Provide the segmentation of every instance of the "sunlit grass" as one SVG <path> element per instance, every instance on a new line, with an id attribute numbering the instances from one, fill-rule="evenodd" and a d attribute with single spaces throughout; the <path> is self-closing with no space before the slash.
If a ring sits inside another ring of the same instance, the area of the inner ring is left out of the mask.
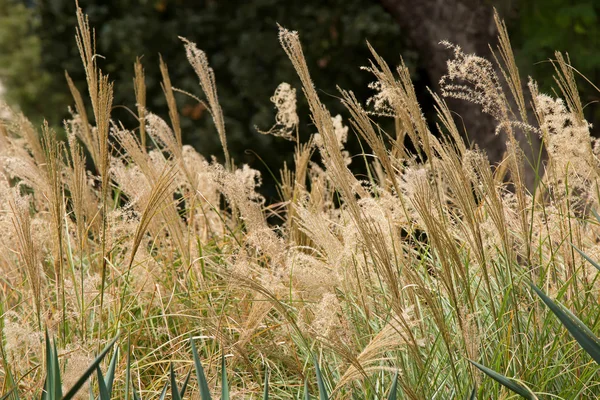
<path id="1" fill-rule="evenodd" d="M 585 122 L 572 68 L 559 53 L 555 62 L 560 99 L 540 93 L 532 79 L 524 92 L 503 24 L 497 19 L 500 36 L 497 64 L 455 48 L 448 76 L 441 82 L 444 95 L 474 102 L 497 120 L 497 129 L 508 137 L 508 151 L 501 165 L 490 165 L 484 154 L 465 143 L 443 98 L 433 94 L 438 120 L 425 121 L 404 64 L 393 70 L 374 52 L 368 71 L 374 75 L 374 98 L 365 101 L 340 88 L 348 116 L 331 116 L 313 85 L 298 34 L 280 27 L 280 41 L 299 77 L 312 114 L 296 115 L 296 89 L 281 84 L 273 97 L 277 111 L 271 134 L 296 142 L 295 164 L 281 171 L 281 204 L 269 207 L 257 191 L 261 174 L 245 165 L 235 165 L 228 155 L 225 121 L 207 56 L 188 40 L 184 44 L 229 160 L 222 166 L 183 144 L 175 92 L 164 63 L 160 66 L 169 114 L 169 123 L 145 108 L 145 77 L 139 60 L 135 67 L 136 111 L 140 125 L 129 129 L 111 118 L 113 86 L 97 65 L 93 34 L 82 11 L 78 11 L 78 42 L 89 85 L 85 94 L 68 79 L 75 105 L 71 120 L 64 122 L 69 140 L 60 143 L 47 125 L 39 133 L 22 115 L 12 112 L 0 121 L 0 203 L 0 237 L 5 250 L 0 258 L 1 388 L 9 396 L 58 398 L 81 383 L 91 365 L 91 387 L 76 394 L 88 399 L 90 390 L 101 398 L 214 397 L 287 399 L 326 398 L 428 399 L 509 397 L 508 387 L 527 396 L 598 397 L 595 331 L 600 310 L 597 263 L 600 258 L 598 210 L 599 146 Z M 517 136 L 540 135 L 548 155 L 546 162 L 525 159 Z M 369 154 L 351 155 L 343 148 L 348 134 L 357 134 Z M 306 143 L 300 143 L 297 124 L 310 124 L 316 132 Z M 347 163 L 365 162 L 369 180 L 353 175 Z M 384 133 L 376 122 L 383 117 L 395 119 L 396 131 Z M 270 225 L 266 219 L 275 211 L 282 218 L 279 226 Z M 526 174 L 536 176 L 536 187 L 526 185 Z M 404 147 L 409 140 L 415 152 Z"/>

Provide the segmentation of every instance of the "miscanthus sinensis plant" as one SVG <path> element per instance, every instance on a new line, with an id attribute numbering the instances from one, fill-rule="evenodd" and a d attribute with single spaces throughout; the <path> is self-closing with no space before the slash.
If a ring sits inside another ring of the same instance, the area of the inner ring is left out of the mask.
<path id="1" fill-rule="evenodd" d="M 204 363 L 210 389 L 218 388 L 221 359 L 227 360 L 230 389 L 233 398 L 260 398 L 264 369 L 268 366 L 271 398 L 290 398 L 314 374 L 312 358 L 316 357 L 331 398 L 385 398 L 396 370 L 400 399 L 507 398 L 511 392 L 484 376 L 469 359 L 510 377 L 540 396 L 595 398 L 599 395 L 597 367 L 529 288 L 531 282 L 568 308 L 595 331 L 600 310 L 598 272 L 581 254 L 600 260 L 600 227 L 595 215 L 600 199 L 598 183 L 600 144 L 590 136 L 569 58 L 555 54 L 557 94 L 542 94 L 533 78 L 525 86 L 519 77 L 505 27 L 498 18 L 499 45 L 493 62 L 445 43 L 453 51 L 440 95 L 432 93 L 438 119 L 426 122 L 404 63 L 393 70 L 374 51 L 366 70 L 373 74 L 374 97 L 361 103 L 349 90 L 339 89 L 348 114 L 333 117 L 322 102 L 311 79 L 298 34 L 280 27 L 280 43 L 298 74 L 302 88 L 280 83 L 272 99 L 277 111 L 274 127 L 264 132 L 296 141 L 295 164 L 280 171 L 281 204 L 268 207 L 257 191 L 261 174 L 245 165 L 236 165 L 227 151 L 226 126 L 208 56 L 185 38 L 182 44 L 198 77 L 203 98 L 224 147 L 225 165 L 206 159 L 183 142 L 175 92 L 165 62 L 160 62 L 169 115 L 167 122 L 146 108 L 143 65 L 138 61 L 134 69 L 139 127 L 131 131 L 111 117 L 113 85 L 96 63 L 94 32 L 79 9 L 77 41 L 88 80 L 85 92 L 66 77 L 74 99 L 72 118 L 64 122 L 68 140 L 61 143 L 48 125 L 38 129 L 15 111 L 0 121 L 0 180 L 1 306 L 0 379 L 3 393 L 17 386 L 23 397 L 38 397 L 44 388 L 44 328 L 56 339 L 65 392 L 116 333 L 128 338 L 130 357 L 115 359 L 114 394 L 125 399 L 126 370 L 132 373 L 132 384 L 144 398 L 158 394 L 168 380 L 171 361 L 181 377 L 193 368 L 188 339 L 193 336 Z M 507 135 L 507 152 L 501 165 L 490 165 L 484 153 L 466 144 L 443 97 L 472 101 L 497 120 L 496 133 Z M 548 157 L 527 160 L 516 135 L 540 137 Z M 343 147 L 349 134 L 358 135 L 369 151 L 353 159 Z M 310 116 L 296 115 L 296 90 L 304 95 L 310 107 Z M 299 124 L 312 124 L 315 134 L 302 144 L 297 133 Z M 364 162 L 368 170 L 367 180 L 351 173 L 349 163 Z M 378 118 L 394 118 L 395 131 L 385 132 L 376 124 Z M 285 221 L 277 226 L 268 225 L 266 216 L 276 211 Z M 524 184 L 528 168 L 537 176 L 535 188 Z"/>

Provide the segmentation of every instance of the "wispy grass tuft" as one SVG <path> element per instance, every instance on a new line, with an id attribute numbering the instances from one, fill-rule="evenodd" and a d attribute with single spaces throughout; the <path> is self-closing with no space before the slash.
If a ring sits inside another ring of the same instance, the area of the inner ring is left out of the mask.
<path id="1" fill-rule="evenodd" d="M 159 62 L 167 110 L 147 110 L 144 68 L 139 59 L 132 69 L 138 122 L 131 128 L 111 117 L 114 86 L 98 66 L 94 31 L 78 8 L 77 42 L 86 74 L 88 96 L 66 75 L 75 105 L 64 124 L 68 141 L 61 143 L 50 126 L 35 127 L 16 111 L 0 121 L 0 202 L 6 205 L 0 215 L 0 329 L 0 386 L 3 392 L 38 398 L 45 392 L 62 395 L 57 374 L 70 379 L 119 332 L 128 332 L 128 342 L 108 360 L 98 359 L 89 371 L 91 393 L 122 398 L 211 398 L 211 392 L 225 398 L 310 398 L 309 391 L 323 399 L 362 398 L 416 399 L 451 398 L 505 398 L 512 390 L 526 397 L 599 398 L 595 358 L 599 286 L 600 235 L 598 178 L 600 171 L 600 143 L 590 136 L 569 57 L 556 53 L 557 93 L 542 94 L 533 78 L 523 86 L 505 26 L 496 14 L 500 43 L 491 61 L 446 43 L 453 52 L 440 94 L 430 93 L 438 118 L 429 121 L 423 114 L 405 64 L 392 68 L 370 47 L 372 58 L 363 69 L 373 75 L 373 97 L 361 100 L 349 89 L 339 88 L 345 114 L 332 116 L 311 78 L 298 33 L 279 27 L 279 39 L 302 85 L 279 84 L 272 99 L 277 109 L 274 127 L 265 133 L 296 141 L 294 163 L 281 170 L 281 203 L 269 206 L 259 192 L 261 174 L 246 165 L 236 165 L 228 152 L 224 111 L 219 104 L 215 78 L 206 54 L 185 38 L 182 46 L 193 67 L 223 147 L 225 165 L 206 159 L 185 143 L 174 87 L 165 60 Z M 491 165 L 485 153 L 468 144 L 446 101 L 448 97 L 474 102 L 496 119 L 495 133 L 503 132 L 508 139 L 507 153 L 499 165 Z M 544 152 L 520 148 L 522 135 L 540 135 Z M 365 148 L 356 158 L 345 149 L 346 138 L 355 133 Z M 309 117 L 296 114 L 296 92 L 301 90 L 310 107 Z M 315 133 L 301 143 L 298 127 L 310 121 Z M 367 165 L 367 177 L 354 175 L 350 166 L 359 160 Z M 43 355 L 45 328 L 57 341 Z M 393 118 L 394 130 L 386 133 L 380 125 L 381 118 Z M 527 168 L 535 170 L 536 186 L 525 180 Z M 267 218 L 276 212 L 281 224 L 270 225 Z M 168 122 L 156 113 L 169 112 Z M 46 379 L 44 368 L 55 374 Z M 93 114 L 86 115 L 87 101 Z"/>

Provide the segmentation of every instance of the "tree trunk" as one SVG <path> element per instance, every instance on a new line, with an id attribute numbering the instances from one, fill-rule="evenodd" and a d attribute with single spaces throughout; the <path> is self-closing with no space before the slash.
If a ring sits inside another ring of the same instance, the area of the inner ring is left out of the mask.
<path id="1" fill-rule="evenodd" d="M 439 91 L 439 80 L 447 71 L 447 60 L 452 56 L 451 52 L 438 43 L 443 40 L 459 45 L 466 54 L 475 54 L 490 59 L 491 55 L 488 45 L 495 49 L 497 41 L 497 30 L 494 22 L 492 5 L 488 1 L 474 0 L 380 0 L 381 3 L 396 20 L 419 53 L 424 67 L 435 90 Z M 469 139 L 487 152 L 490 162 L 495 163 L 501 161 L 506 148 L 506 135 L 494 135 L 496 124 L 492 117 L 481 112 L 480 106 L 463 100 L 448 99 L 449 107 L 461 117 L 457 121 L 457 126 L 466 128 Z M 522 147 L 529 158 L 535 150 L 530 150 L 530 146 L 521 140 Z M 533 180 L 533 175 L 530 170 L 527 174 L 527 184 L 531 187 Z"/>

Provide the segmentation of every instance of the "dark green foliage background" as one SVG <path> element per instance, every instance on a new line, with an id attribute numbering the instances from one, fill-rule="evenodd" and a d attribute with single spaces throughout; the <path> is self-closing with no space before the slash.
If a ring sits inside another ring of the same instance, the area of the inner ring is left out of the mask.
<path id="1" fill-rule="evenodd" d="M 160 85 L 159 52 L 168 65 L 173 85 L 203 98 L 196 76 L 186 59 L 179 35 L 190 39 L 206 52 L 216 75 L 219 97 L 225 116 L 230 151 L 238 164 L 247 163 L 262 170 L 269 195 L 274 195 L 271 179 L 256 154 L 274 171 L 278 171 L 284 161 L 291 162 L 293 146 L 290 142 L 257 133 L 255 125 L 267 131 L 273 124 L 276 111 L 269 99 L 280 82 L 286 81 L 299 88 L 299 80 L 278 41 L 278 23 L 287 28 L 299 31 L 316 86 L 322 90 L 322 96 L 334 114 L 341 111 L 336 85 L 356 90 L 359 98 L 366 99 L 370 92 L 366 87 L 372 76 L 358 68 L 367 63 L 369 53 L 364 41 L 368 40 L 386 59 L 397 63 L 401 53 L 410 65 L 416 57 L 407 50 L 398 26 L 378 3 L 363 0 L 297 1 L 260 0 L 242 1 L 139 0 L 81 0 L 80 4 L 96 29 L 97 53 L 104 57 L 98 64 L 115 82 L 115 105 L 136 109 L 133 86 L 133 64 L 137 56 L 141 56 L 146 71 L 149 109 L 166 117 L 166 105 Z M 72 103 L 64 77 L 66 69 L 82 91 L 85 87 L 85 79 L 74 38 L 76 22 L 74 0 L 40 0 L 25 8 L 22 1 L 0 0 L 0 78 L 7 87 L 8 100 L 19 105 L 26 115 L 40 123 L 42 116 L 57 126 L 68 116 L 67 107 Z M 222 160 L 220 144 L 208 113 L 201 113 L 195 101 L 183 95 L 177 95 L 184 131 L 184 142 L 191 144 L 206 156 L 215 155 Z M 302 95 L 298 92 L 301 133 L 306 136 L 313 131 Z M 135 119 L 122 107 L 116 107 L 113 116 L 135 126 Z M 359 150 L 355 139 L 351 146 Z"/>
<path id="2" fill-rule="evenodd" d="M 547 60 L 554 57 L 554 51 L 568 52 L 573 66 L 598 87 L 600 83 L 600 2 L 596 0 L 528 0 L 519 2 L 509 30 L 522 75 L 530 75 L 539 81 L 541 89 L 549 94 L 555 85 L 552 77 L 554 70 Z M 583 79 L 578 79 L 579 87 L 583 103 L 588 105 L 585 110 L 586 118 L 595 125 L 600 124 L 600 107 L 592 105 L 600 100 L 600 93 Z M 598 129 L 593 129 L 594 134 L 598 135 Z"/>
<path id="3" fill-rule="evenodd" d="M 284 80 L 299 88 L 299 82 L 288 59 L 278 43 L 277 23 L 300 32 L 305 54 L 316 85 L 333 114 L 343 111 L 337 98 L 336 85 L 355 91 L 359 99 L 364 100 L 371 94 L 367 86 L 372 76 L 358 68 L 370 59 L 365 40 L 369 40 L 380 54 L 391 64 L 397 64 L 401 55 L 413 71 L 418 92 L 427 113 L 428 97 L 424 88 L 428 83 L 420 71 L 418 58 L 404 39 L 401 29 L 377 1 L 362 0 L 294 1 L 267 0 L 228 1 L 220 0 L 80 0 L 80 4 L 97 30 L 97 52 L 103 57 L 98 64 L 115 82 L 114 116 L 135 128 L 135 120 L 127 109 L 135 109 L 133 85 L 133 62 L 140 55 L 146 70 L 149 110 L 166 117 L 166 104 L 160 89 L 159 52 L 168 64 L 174 86 L 203 97 L 195 75 L 186 58 L 178 36 L 185 36 L 205 51 L 216 74 L 219 95 L 225 116 L 230 150 L 237 164 L 246 163 L 261 170 L 265 179 L 264 194 L 275 198 L 274 182 L 265 165 L 277 172 L 284 161 L 291 162 L 293 145 L 283 140 L 259 134 L 254 126 L 267 130 L 273 124 L 275 111 L 269 99 L 278 84 Z M 76 21 L 74 0 L 0 0 L 0 79 L 7 88 L 7 101 L 18 105 L 29 118 L 39 124 L 44 117 L 57 128 L 68 115 L 67 108 L 72 102 L 64 77 L 66 69 L 82 91 L 86 85 L 74 37 Z M 550 92 L 553 83 L 551 66 L 545 60 L 553 56 L 553 50 L 568 51 L 575 66 L 594 82 L 600 81 L 600 54 L 597 50 L 600 33 L 598 18 L 600 3 L 593 0 L 531 0 L 517 2 L 498 0 L 489 4 L 508 11 L 507 19 L 518 63 L 524 74 L 536 76 L 543 91 Z M 210 117 L 189 97 L 178 95 L 185 141 L 207 156 L 215 155 L 222 161 L 222 151 Z M 301 134 L 305 137 L 313 131 L 302 94 L 298 93 Z M 598 92 L 582 80 L 581 91 L 585 103 L 594 103 L 599 97 Z M 587 117 L 593 122 L 600 120 L 599 107 L 586 107 Z M 352 154 L 361 153 L 356 138 L 351 134 L 349 146 Z M 362 160 L 355 160 L 352 168 L 360 168 Z"/>

